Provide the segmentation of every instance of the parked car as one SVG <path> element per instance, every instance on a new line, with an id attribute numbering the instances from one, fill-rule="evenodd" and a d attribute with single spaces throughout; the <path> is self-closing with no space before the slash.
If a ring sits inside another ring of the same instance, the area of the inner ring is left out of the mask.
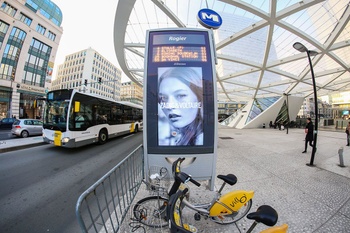
<path id="1" fill-rule="evenodd" d="M 18 136 L 18 137 L 22 137 L 24 138 L 29 136 L 42 135 L 42 129 L 43 123 L 41 120 L 33 119 L 16 119 L 12 126 L 12 131 L 11 129 L 12 134 Z"/>
<path id="2" fill-rule="evenodd" d="M 14 118 L 3 118 L 2 120 L 1 118 L 0 124 L 0 128 L 6 129 L 10 129 L 12 128 L 12 124 L 14 123 L 16 119 Z"/>

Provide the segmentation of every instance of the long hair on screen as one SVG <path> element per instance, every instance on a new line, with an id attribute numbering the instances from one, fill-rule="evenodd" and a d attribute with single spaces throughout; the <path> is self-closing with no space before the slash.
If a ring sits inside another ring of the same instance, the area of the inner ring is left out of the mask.
<path id="1" fill-rule="evenodd" d="M 199 103 L 203 105 L 203 81 L 202 77 L 195 69 L 197 68 L 185 67 L 174 67 L 176 68 L 171 68 L 167 70 L 159 77 L 158 84 L 158 89 L 164 79 L 171 77 L 173 78 L 176 77 L 180 81 L 189 87 L 191 91 L 195 94 Z M 196 145 L 196 141 L 199 136 L 203 134 L 203 106 L 198 108 L 197 115 L 191 123 L 186 126 L 182 128 L 176 130 L 179 130 L 182 136 L 176 144 L 177 145 Z M 163 100 L 159 99 L 158 101 L 159 103 Z"/>

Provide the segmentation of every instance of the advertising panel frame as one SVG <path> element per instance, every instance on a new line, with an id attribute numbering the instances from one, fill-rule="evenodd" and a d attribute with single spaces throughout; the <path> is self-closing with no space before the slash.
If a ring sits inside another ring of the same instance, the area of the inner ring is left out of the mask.
<path id="1" fill-rule="evenodd" d="M 213 189 L 216 169 L 217 137 L 217 108 L 215 63 L 216 57 L 212 30 L 206 29 L 172 28 L 147 30 L 145 52 L 144 91 L 144 106 L 143 110 L 144 122 L 144 148 L 146 177 L 151 166 L 163 166 L 171 169 L 171 162 L 179 157 L 185 157 L 184 171 L 189 168 L 188 173 L 200 180 L 210 180 L 210 188 Z"/>

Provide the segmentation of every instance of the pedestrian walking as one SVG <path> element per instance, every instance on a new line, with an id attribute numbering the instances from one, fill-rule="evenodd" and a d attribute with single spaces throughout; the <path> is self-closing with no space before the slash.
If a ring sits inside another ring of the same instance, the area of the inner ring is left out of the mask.
<path id="1" fill-rule="evenodd" d="M 309 143 L 310 146 L 313 147 L 312 143 L 313 139 L 314 129 L 313 122 L 312 124 L 311 118 L 307 118 L 307 124 L 305 128 L 305 135 L 306 133 L 305 140 L 305 150 L 301 153 L 306 153 L 307 151 L 307 144 Z"/>

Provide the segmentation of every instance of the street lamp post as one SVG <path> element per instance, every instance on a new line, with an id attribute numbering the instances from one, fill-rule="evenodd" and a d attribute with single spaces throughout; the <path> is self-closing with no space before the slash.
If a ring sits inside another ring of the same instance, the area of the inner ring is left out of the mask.
<path id="1" fill-rule="evenodd" d="M 7 117 L 11 118 L 13 117 L 12 114 L 12 103 L 13 87 L 13 79 L 12 77 L 10 78 L 11 84 L 10 90 L 11 90 L 9 97 L 8 112 L 9 116 Z"/>
<path id="2" fill-rule="evenodd" d="M 287 112 L 288 121 L 287 124 L 286 130 L 286 134 L 288 134 L 288 129 L 290 124 L 289 109 L 288 96 L 292 95 L 290 94 L 283 93 L 284 96 L 285 94 L 286 98 Z"/>
<path id="3" fill-rule="evenodd" d="M 308 59 L 310 67 L 311 75 L 312 75 L 313 89 L 314 93 L 315 111 L 315 124 L 314 137 L 314 141 L 312 150 L 311 159 L 309 164 L 306 165 L 310 166 L 314 166 L 314 163 L 313 165 L 315 155 L 317 148 L 317 143 L 318 123 L 318 107 L 317 98 L 316 85 L 314 73 L 312 63 L 310 56 L 315 56 L 319 53 L 318 52 L 309 50 L 302 44 L 299 42 L 297 42 L 293 44 L 293 47 L 300 52 L 306 52 L 307 54 Z"/>
<path id="4" fill-rule="evenodd" d="M 113 100 L 116 100 L 116 93 L 115 95 L 116 91 L 116 77 L 114 77 L 113 82 Z"/>

